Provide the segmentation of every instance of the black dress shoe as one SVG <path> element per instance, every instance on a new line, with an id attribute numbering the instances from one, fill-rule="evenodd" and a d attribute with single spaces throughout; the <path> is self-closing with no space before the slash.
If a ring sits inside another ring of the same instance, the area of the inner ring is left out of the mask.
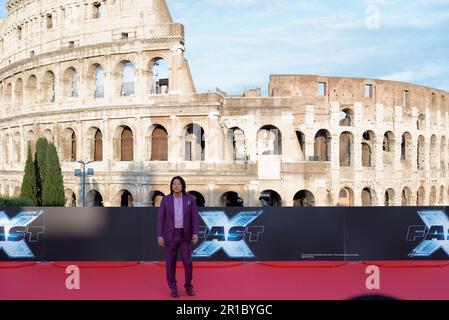
<path id="1" fill-rule="evenodd" d="M 171 297 L 175 298 L 179 298 L 180 296 L 178 291 L 176 289 L 175 291 L 171 291 L 170 296 L 171 294 Z"/>
<path id="2" fill-rule="evenodd" d="M 193 288 L 191 287 L 187 288 L 186 287 L 186 292 L 188 296 L 195 296 L 195 292 Z"/>

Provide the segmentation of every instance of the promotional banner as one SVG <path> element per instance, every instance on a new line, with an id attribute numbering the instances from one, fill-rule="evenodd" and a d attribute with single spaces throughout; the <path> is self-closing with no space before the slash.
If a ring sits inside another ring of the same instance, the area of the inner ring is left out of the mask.
<path id="1" fill-rule="evenodd" d="M 199 261 L 356 261 L 379 260 L 447 260 L 449 256 L 449 220 L 445 207 L 322 207 L 318 208 L 264 207 L 260 208 L 199 208 L 200 223 L 200 242 L 193 250 L 193 259 Z M 0 261 L 160 261 L 165 259 L 165 250 L 157 245 L 156 229 L 158 208 L 0 208 Z"/>

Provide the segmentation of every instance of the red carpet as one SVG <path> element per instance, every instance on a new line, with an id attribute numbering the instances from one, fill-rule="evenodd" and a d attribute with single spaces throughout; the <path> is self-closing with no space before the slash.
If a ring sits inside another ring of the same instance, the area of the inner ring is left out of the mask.
<path id="1" fill-rule="evenodd" d="M 380 294 L 402 299 L 449 299 L 448 287 L 449 283 L 449 262 L 422 262 L 384 262 L 362 263 L 317 262 L 303 263 L 274 262 L 256 263 L 212 263 L 198 262 L 194 263 L 194 284 L 198 295 L 194 298 L 188 297 L 182 290 L 184 275 L 182 266 L 177 271 L 178 284 L 182 300 L 209 300 L 228 299 L 243 300 L 250 299 L 271 300 L 284 299 L 288 300 L 313 299 L 348 299 L 355 296 L 370 294 Z M 80 266 L 80 290 L 69 291 L 65 286 L 66 277 L 65 267 L 71 263 L 18 263 L 0 262 L 0 300 L 23 299 L 170 299 L 165 280 L 164 263 L 142 263 L 135 262 L 113 263 L 72 263 Z M 380 268 L 380 290 L 369 291 L 365 287 L 366 278 L 365 269 L 368 264 L 377 264 Z"/>

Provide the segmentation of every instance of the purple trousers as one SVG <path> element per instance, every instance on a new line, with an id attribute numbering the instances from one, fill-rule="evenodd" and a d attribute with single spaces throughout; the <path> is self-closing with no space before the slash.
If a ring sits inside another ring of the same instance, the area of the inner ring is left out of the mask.
<path id="1" fill-rule="evenodd" d="M 170 290 L 177 290 L 176 269 L 177 257 L 179 249 L 181 249 L 182 260 L 185 270 L 185 288 L 193 288 L 192 283 L 193 266 L 191 257 L 192 251 L 191 243 L 190 239 L 184 239 L 184 234 L 183 229 L 175 229 L 173 240 L 166 244 L 166 274 L 167 280 Z"/>

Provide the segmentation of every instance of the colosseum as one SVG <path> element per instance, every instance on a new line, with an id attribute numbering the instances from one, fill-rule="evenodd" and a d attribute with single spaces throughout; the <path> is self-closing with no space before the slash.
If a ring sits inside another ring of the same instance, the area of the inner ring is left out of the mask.
<path id="1" fill-rule="evenodd" d="M 185 55 L 184 25 L 173 22 L 165 0 L 10 0 L 7 4 L 8 16 L 0 22 L 0 195 L 19 196 L 28 145 L 34 150 L 38 137 L 45 137 L 56 145 L 61 163 L 68 206 L 158 206 L 161 197 L 169 192 L 169 180 L 175 175 L 183 175 L 199 206 L 384 206 L 447 204 L 449 200 L 448 167 L 448 93 L 437 89 L 391 81 L 306 75 L 270 75 L 267 97 L 260 88 L 247 90 L 238 96 L 218 90 L 197 93 Z M 86 166 L 95 172 L 87 178 L 84 204 L 81 179 L 73 173 L 82 165 L 78 161 L 91 162 Z"/>

